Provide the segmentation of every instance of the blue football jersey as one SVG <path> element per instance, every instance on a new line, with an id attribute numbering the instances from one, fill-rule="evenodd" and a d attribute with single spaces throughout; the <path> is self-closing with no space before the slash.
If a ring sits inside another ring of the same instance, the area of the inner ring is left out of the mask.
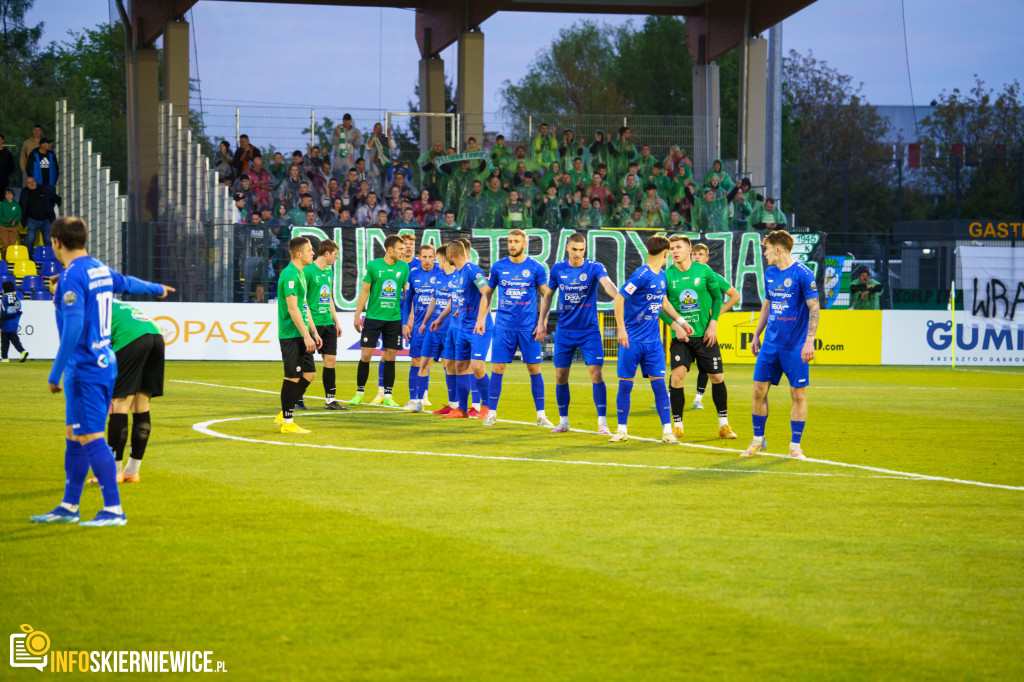
<path id="1" fill-rule="evenodd" d="M 2 317 L 2 322 L 0 322 L 0 328 L 3 332 L 12 333 L 17 332 L 19 328 L 20 318 L 22 314 L 22 304 L 16 293 L 12 291 L 8 293 L 3 293 L 0 299 L 0 317 Z"/>
<path id="2" fill-rule="evenodd" d="M 86 381 L 101 383 L 115 380 L 117 373 L 115 357 L 110 340 L 113 295 L 119 293 L 162 295 L 162 286 L 122 275 L 91 256 L 82 256 L 72 261 L 60 276 L 57 295 L 54 300 L 58 329 L 61 334 L 61 344 L 48 381 L 58 385 L 62 374 L 71 374 Z M 65 326 L 75 326 L 81 320 L 81 331 L 76 338 L 64 339 Z"/>
<path id="3" fill-rule="evenodd" d="M 547 276 L 544 267 L 532 258 L 528 257 L 521 263 L 514 263 L 509 257 L 501 259 L 492 265 L 488 285 L 497 291 L 497 308 L 495 326 L 504 330 L 517 331 L 531 331 L 537 326 L 538 304 L 537 299 L 539 287 L 546 284 Z"/>
<path id="4" fill-rule="evenodd" d="M 601 263 L 586 258 L 579 268 L 570 267 L 568 260 L 561 261 L 552 266 L 548 284 L 549 288 L 559 291 L 558 306 L 558 329 L 579 330 L 590 329 L 597 326 L 597 297 L 600 286 L 599 281 L 608 275 L 606 269 Z"/>
<path id="5" fill-rule="evenodd" d="M 437 272 L 433 295 L 432 297 L 435 303 L 434 311 L 430 321 L 431 323 L 439 317 L 451 304 L 453 292 L 451 288 L 451 284 L 456 275 L 454 271 L 450 276 L 439 266 L 435 268 Z M 451 320 L 451 313 L 441 323 L 440 330 L 446 330 Z M 456 312 L 452 309 L 452 313 Z"/>
<path id="6" fill-rule="evenodd" d="M 433 296 L 439 273 L 443 274 L 439 266 L 434 266 L 429 272 L 418 268 L 410 272 L 408 283 L 409 289 L 408 296 L 413 307 L 414 321 L 414 329 L 417 329 L 423 323 L 426 311 Z M 403 319 L 403 324 L 408 318 L 407 314 Z"/>
<path id="7" fill-rule="evenodd" d="M 477 282 L 486 284 L 487 280 L 481 268 L 475 264 L 467 262 L 457 273 L 458 287 L 460 294 L 460 316 L 464 330 L 471 332 L 475 326 L 482 295 L 478 288 Z M 491 325 L 490 315 L 486 315 L 486 321 L 487 327 Z"/>
<path id="8" fill-rule="evenodd" d="M 791 349 L 803 346 L 806 340 L 809 318 L 808 301 L 819 297 L 813 273 L 803 263 L 795 262 L 783 271 L 775 266 L 769 266 L 765 271 L 765 298 L 769 303 L 769 314 L 764 339 L 765 344 L 771 344 L 777 347 Z"/>
<path id="9" fill-rule="evenodd" d="M 666 277 L 663 271 L 653 273 L 648 265 L 644 265 L 633 273 L 629 279 L 620 289 L 620 293 L 624 298 L 625 327 L 631 343 L 639 343 L 660 342 L 659 323 L 659 315 L 666 289 Z"/>
<path id="10" fill-rule="evenodd" d="M 814 281 L 814 274 L 805 264 L 796 262 L 783 270 L 771 264 L 765 271 L 765 299 L 768 303 L 768 324 L 765 330 L 764 342 L 769 343 L 779 348 L 801 348 L 807 339 L 807 328 L 809 316 L 807 301 L 818 298 L 818 288 Z"/>

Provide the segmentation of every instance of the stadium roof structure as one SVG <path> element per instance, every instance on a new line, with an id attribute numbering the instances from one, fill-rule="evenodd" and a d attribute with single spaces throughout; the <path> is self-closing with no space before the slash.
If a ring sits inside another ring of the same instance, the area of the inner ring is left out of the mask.
<path id="1" fill-rule="evenodd" d="M 702 63 L 716 59 L 739 45 L 745 36 L 761 33 L 814 2 L 814 0 L 664 0 L 639 0 L 635 3 L 615 0 L 287 0 L 254 0 L 279 4 L 294 4 L 400 8 L 416 10 L 416 38 L 422 57 L 431 57 L 458 40 L 460 32 L 477 27 L 496 13 L 504 11 L 536 12 L 671 15 L 684 16 L 687 20 L 687 45 L 695 62 Z M 130 0 L 128 10 L 136 47 L 148 47 L 162 34 L 165 22 L 181 20 L 198 0 Z"/>

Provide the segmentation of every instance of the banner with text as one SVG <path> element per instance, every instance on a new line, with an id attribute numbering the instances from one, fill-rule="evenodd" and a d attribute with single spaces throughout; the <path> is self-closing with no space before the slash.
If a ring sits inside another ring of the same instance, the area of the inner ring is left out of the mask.
<path id="1" fill-rule="evenodd" d="M 821 312 L 815 347 L 815 357 L 811 364 L 834 365 L 878 365 L 882 363 L 881 340 L 882 317 L 880 311 L 825 310 Z M 751 350 L 751 345 L 758 322 L 758 313 L 744 313 L 730 312 L 720 317 L 718 328 L 718 340 L 726 368 L 730 363 L 741 364 L 752 364 L 757 360 Z"/>
<path id="2" fill-rule="evenodd" d="M 741 295 L 737 309 L 755 311 L 760 309 L 764 283 L 763 274 L 765 266 L 760 232 L 683 233 L 695 241 L 703 241 L 711 251 L 710 266 L 728 280 Z M 312 235 L 322 240 L 330 238 L 339 244 L 340 255 L 335 265 L 335 300 L 341 310 L 354 310 L 362 284 L 361 279 L 369 262 L 384 255 L 383 242 L 390 232 L 377 228 L 321 228 L 296 226 L 292 232 L 293 236 Z M 631 273 L 643 265 L 647 254 L 645 244 L 651 233 L 598 229 L 586 231 L 587 256 L 604 264 L 615 284 L 621 286 Z M 442 230 L 428 229 L 400 229 L 399 233 L 415 233 L 418 246 L 425 243 L 437 246 L 458 237 L 469 238 L 472 244 L 471 259 L 487 273 L 491 263 L 507 255 L 507 229 Z M 556 262 L 565 259 L 567 238 L 575 232 L 569 229 L 528 229 L 529 254 L 548 268 Z M 815 273 L 821 291 L 826 235 L 821 233 L 794 233 L 793 259 L 806 265 Z M 599 310 L 611 311 L 611 301 L 602 291 L 599 295 Z"/>

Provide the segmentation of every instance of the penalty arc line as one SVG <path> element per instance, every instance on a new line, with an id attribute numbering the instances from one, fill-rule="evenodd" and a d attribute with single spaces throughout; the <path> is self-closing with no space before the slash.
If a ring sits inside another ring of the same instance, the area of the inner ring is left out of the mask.
<path id="1" fill-rule="evenodd" d="M 1014 486 L 908 472 L 809 457 L 802 461 L 867 471 L 885 475 L 920 480 L 925 480 L 1008 490 L 1024 491 L 1024 486 Z M 182 380 L 169 380 L 173 382 L 276 395 L 280 392 L 249 388 Z M 736 455 L 743 450 L 691 443 L 683 443 L 685 447 L 723 452 Z M 534 423 L 499 419 L 499 422 L 521 425 L 534 426 Z M 788 455 L 772 453 L 759 453 L 759 456 L 766 456 L 789 459 Z M 658 439 L 630 436 L 630 439 L 651 442 L 661 442 Z M 576 429 L 570 429 L 574 432 L 595 435 L 598 432 Z M 483 456 L 461 455 L 451 455 L 470 458 Z M 318 400 L 327 400 L 318 396 L 309 396 Z M 254 441 L 263 442 L 277 444 L 277 441 Z M 231 438 L 214 433 L 209 434 Z M 215 423 L 215 420 L 205 423 Z M 524 460 L 528 461 L 542 461 L 540 460 Z M 562 460 L 551 460 L 557 462 Z"/>
<path id="2" fill-rule="evenodd" d="M 368 453 L 376 453 L 484 460 L 545 463 L 605 467 L 683 471 L 786 475 L 813 477 L 841 477 L 861 479 L 868 478 L 883 478 L 908 481 L 917 479 L 905 476 L 885 476 L 838 474 L 815 472 L 796 472 L 749 469 L 736 469 L 709 467 L 697 467 L 575 460 L 562 460 L 546 458 L 533 458 L 426 451 L 395 450 L 370 447 L 356 447 L 267 440 L 235 436 L 214 431 L 212 425 L 229 422 L 261 419 L 272 420 L 273 415 L 261 416 L 239 417 L 210 420 L 194 424 L 192 429 L 205 435 L 244 442 Z M 321 416 L 330 417 L 340 416 L 326 413 L 319 413 L 304 416 L 309 417 Z"/>

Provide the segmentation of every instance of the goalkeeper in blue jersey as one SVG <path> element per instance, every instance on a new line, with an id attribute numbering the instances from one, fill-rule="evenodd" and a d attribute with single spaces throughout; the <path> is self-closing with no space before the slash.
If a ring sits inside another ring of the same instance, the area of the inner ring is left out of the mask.
<path id="1" fill-rule="evenodd" d="M 87 227 L 83 219 L 68 216 L 55 221 L 51 228 L 51 242 L 55 255 L 65 268 L 60 276 L 55 303 L 60 345 L 48 379 L 49 391 L 59 394 L 63 377 L 66 407 L 65 491 L 62 503 L 50 512 L 30 518 L 34 523 L 79 523 L 78 505 L 90 465 L 101 487 L 104 507 L 93 520 L 80 523 L 84 526 L 120 526 L 126 524 L 126 517 L 121 507 L 116 478 L 117 472 L 114 455 L 105 438 L 107 416 L 117 375 L 117 365 L 110 339 L 114 293 L 149 294 L 162 298 L 175 289 L 165 285 L 155 284 L 124 276 L 86 253 Z"/>
<path id="2" fill-rule="evenodd" d="M 750 456 L 767 449 L 764 435 L 768 411 L 768 394 L 770 385 L 778 385 L 783 373 L 788 379 L 792 400 L 790 457 L 805 459 L 800 443 L 807 415 L 806 388 L 809 384 L 809 362 L 814 358 L 816 333 L 820 312 L 818 293 L 813 273 L 803 264 L 792 259 L 793 237 L 785 230 L 775 230 L 763 239 L 765 259 L 769 265 L 764 274 L 764 298 L 751 349 L 757 358 L 753 378 L 752 415 L 754 438 L 742 456 Z M 762 330 L 765 334 L 763 345 L 760 340 Z"/>
<path id="3" fill-rule="evenodd" d="M 648 239 L 646 245 L 648 253 L 645 265 L 634 272 L 619 291 L 621 297 L 615 299 L 614 304 L 619 341 L 617 370 L 619 379 L 617 402 L 618 427 L 610 442 L 628 442 L 627 424 L 634 378 L 638 367 L 649 377 L 663 428 L 662 442 L 678 444 L 678 440 L 672 431 L 669 396 L 664 382 L 665 368 L 665 352 L 660 338 L 659 315 L 663 308 L 667 283 L 663 269 L 670 250 L 670 241 L 663 236 L 655 235 Z M 686 342 L 694 329 L 679 316 L 672 324 L 672 328 L 678 338 Z"/>

